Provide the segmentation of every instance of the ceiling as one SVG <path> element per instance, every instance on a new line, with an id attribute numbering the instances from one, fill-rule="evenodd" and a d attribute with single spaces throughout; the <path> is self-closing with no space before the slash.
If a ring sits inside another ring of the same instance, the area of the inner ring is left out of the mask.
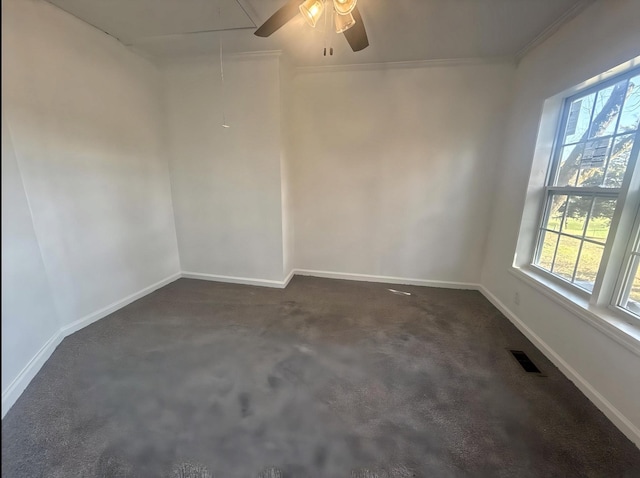
<path id="1" fill-rule="evenodd" d="M 301 18 L 296 18 L 269 38 L 256 38 L 252 32 L 287 0 L 47 0 L 64 10 L 119 39 L 123 43 L 143 55 L 162 60 L 217 52 L 221 38 L 226 52 L 247 52 L 284 50 L 295 65 L 302 66 L 473 58 L 517 57 L 595 0 L 359 0 L 359 5 L 368 34 L 371 46 L 358 54 L 351 51 L 343 36 L 331 32 L 331 23 L 325 32 L 323 19 L 316 29 L 309 28 Z M 322 56 L 325 43 L 334 48 L 334 56 Z"/>

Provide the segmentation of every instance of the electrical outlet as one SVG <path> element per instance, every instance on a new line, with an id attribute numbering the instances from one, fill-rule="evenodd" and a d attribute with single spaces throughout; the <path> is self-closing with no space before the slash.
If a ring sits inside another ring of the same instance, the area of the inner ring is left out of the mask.
<path id="1" fill-rule="evenodd" d="M 514 295 L 514 303 L 515 305 L 519 305 L 520 303 L 520 297 L 518 292 L 515 292 Z"/>

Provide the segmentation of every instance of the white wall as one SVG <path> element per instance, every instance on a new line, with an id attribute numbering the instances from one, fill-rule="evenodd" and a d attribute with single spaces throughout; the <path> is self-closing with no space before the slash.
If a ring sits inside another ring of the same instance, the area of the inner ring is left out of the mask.
<path id="1" fill-rule="evenodd" d="M 410 66 L 347 67 L 343 69 L 301 70 L 294 79 L 294 108 L 292 126 L 294 161 L 292 169 L 295 234 L 295 265 L 302 269 L 474 284 L 479 281 L 488 227 L 496 161 L 501 149 L 514 66 L 506 63 L 445 62 Z"/>
<path id="2" fill-rule="evenodd" d="M 494 200 L 492 224 L 482 277 L 482 285 L 500 301 L 540 339 L 556 356 L 556 363 L 564 362 L 565 373 L 570 367 L 575 373 L 574 380 L 594 400 L 599 403 L 613 421 L 640 445 L 640 357 L 531 287 L 508 272 L 512 263 L 527 189 L 543 102 L 548 98 L 597 75 L 640 54 L 640 3 L 636 0 L 607 0 L 596 3 L 524 58 L 518 68 L 509 130 L 500 167 L 501 175 Z M 519 292 L 520 304 L 514 305 L 514 293 Z"/>
<path id="3" fill-rule="evenodd" d="M 503 302 L 555 354 L 619 414 L 609 415 L 627 432 L 640 425 L 640 357 L 507 273 L 513 258 L 542 103 L 548 97 L 639 54 L 640 34 L 634 19 L 640 17 L 640 3 L 633 0 L 601 0 L 528 55 L 517 68 L 510 127 L 504 119 L 512 98 L 513 65 L 477 62 L 303 70 L 293 76 L 275 55 L 235 55 L 225 61 L 226 86 L 223 92 L 216 56 L 178 61 L 164 67 L 162 73 L 113 39 L 40 0 L 4 0 L 2 4 L 3 86 L 2 150 L 3 200 L 2 279 L 3 415 L 6 390 L 39 351 L 67 327 L 180 271 L 280 283 L 292 268 L 460 283 L 481 283 L 495 300 Z M 220 127 L 223 105 L 230 130 Z M 510 301 L 518 290 L 520 306 Z M 167 145 L 171 174 L 163 150 Z"/>
<path id="4" fill-rule="evenodd" d="M 3 393 L 25 366 L 48 340 L 57 333 L 61 325 L 55 307 L 36 237 L 22 180 L 14 152 L 10 133 L 3 115 L 2 120 L 2 387 Z"/>
<path id="5" fill-rule="evenodd" d="M 294 259 L 295 233 L 294 216 L 293 187 L 291 173 L 294 161 L 293 152 L 293 136 L 292 132 L 293 98 L 292 92 L 294 71 L 292 67 L 285 59 L 281 57 L 280 68 L 281 134 L 281 181 L 283 244 L 283 272 L 286 279 L 294 270 Z"/>
<path id="6" fill-rule="evenodd" d="M 223 92 L 218 57 L 204 57 L 181 60 L 164 67 L 167 120 L 173 197 L 182 270 L 191 273 L 272 281 L 283 281 L 283 246 L 281 164 L 281 106 L 278 55 L 235 55 L 224 60 L 225 83 Z M 223 108 L 230 128 L 221 128 Z"/>
<path id="7" fill-rule="evenodd" d="M 2 0 L 2 46 L 3 174 L 8 171 L 8 202 L 3 188 L 3 222 L 13 223 L 3 234 L 2 258 L 11 258 L 5 273 L 12 276 L 2 284 L 3 298 L 12 296 L 2 313 L 3 377 L 3 414 L 6 385 L 14 380 L 33 355 L 59 326 L 64 328 L 179 272 L 167 160 L 163 155 L 160 93 L 161 77 L 156 67 L 135 55 L 117 41 L 42 0 Z M 5 144 L 5 121 L 11 133 L 12 144 Z M 13 260 L 28 254 L 29 260 L 22 263 Z M 37 292 L 39 299 L 29 300 Z"/>
<path id="8" fill-rule="evenodd" d="M 200 57 L 171 62 L 164 69 L 172 186 L 182 270 L 203 277 L 207 275 L 281 282 L 293 268 L 467 283 L 478 283 L 487 231 L 495 162 L 500 150 L 514 65 L 502 63 L 470 63 L 433 67 L 360 69 L 343 71 L 294 72 L 276 55 L 229 55 L 225 60 L 224 106 L 218 57 Z M 231 129 L 221 128 L 222 106 Z"/>

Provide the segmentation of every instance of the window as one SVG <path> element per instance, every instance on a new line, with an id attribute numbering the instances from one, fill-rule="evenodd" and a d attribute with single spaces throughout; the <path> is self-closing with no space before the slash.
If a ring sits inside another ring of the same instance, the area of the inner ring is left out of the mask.
<path id="1" fill-rule="evenodd" d="M 612 266 L 625 272 L 618 276 L 617 299 L 608 302 L 640 317 L 640 277 L 638 273 L 640 258 L 640 246 L 638 236 L 638 224 L 620 234 L 621 209 L 635 202 L 626 200 L 637 193 L 637 187 L 631 187 L 639 146 L 638 131 L 640 123 L 640 69 L 636 69 L 580 92 L 564 100 L 560 123 L 544 192 L 544 207 L 532 262 L 534 266 L 590 296 L 605 276 L 605 270 Z M 625 259 L 611 260 L 611 250 L 615 242 L 626 251 Z M 634 240 L 630 241 L 629 230 L 633 230 Z"/>
<path id="2" fill-rule="evenodd" d="M 621 280 L 621 290 L 619 291 L 618 306 L 640 317 L 640 219 L 639 217 L 636 221 L 634 238 L 629 249 L 626 254 L 624 262 L 625 267 Z"/>

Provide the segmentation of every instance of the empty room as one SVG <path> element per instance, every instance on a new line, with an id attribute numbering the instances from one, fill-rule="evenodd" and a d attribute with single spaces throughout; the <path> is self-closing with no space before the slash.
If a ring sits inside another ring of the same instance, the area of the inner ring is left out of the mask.
<path id="1" fill-rule="evenodd" d="M 640 77 L 640 0 L 2 0 L 2 478 L 223 478 L 640 477 Z"/>

